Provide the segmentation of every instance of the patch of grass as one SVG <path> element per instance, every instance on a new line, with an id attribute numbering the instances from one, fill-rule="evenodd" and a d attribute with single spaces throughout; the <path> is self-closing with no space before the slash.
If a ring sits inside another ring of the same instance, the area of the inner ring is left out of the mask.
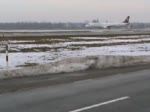
<path id="1" fill-rule="evenodd" d="M 0 41 L 4 41 L 9 40 L 9 41 L 13 40 L 22 41 L 26 41 L 31 40 L 29 41 L 33 40 L 37 40 L 48 39 L 70 39 L 70 37 L 64 36 L 61 37 L 57 36 L 59 37 L 47 36 L 23 36 L 25 37 L 21 36 L 23 37 L 11 37 L 3 38 L 5 37 L 0 37 Z"/>
<path id="2" fill-rule="evenodd" d="M 78 47 L 76 46 L 85 47 L 97 47 L 110 46 L 122 45 L 135 44 L 139 44 L 150 43 L 150 41 L 143 41 L 139 42 L 121 42 L 111 43 L 107 43 L 93 44 L 73 44 L 69 46 Z"/>
<path id="3" fill-rule="evenodd" d="M 58 52 L 60 50 L 66 50 L 64 49 L 74 51 L 75 50 L 79 50 L 82 48 L 78 46 L 75 47 L 71 46 L 67 46 L 69 47 L 52 47 L 54 48 L 46 47 L 38 47 L 26 48 L 22 48 L 18 50 L 12 49 L 9 50 L 9 53 L 14 53 L 21 52 L 25 53 L 34 52 L 48 52 L 46 51 Z M 5 53 L 5 50 L 1 50 L 0 53 Z"/>
<path id="4" fill-rule="evenodd" d="M 15 67 L 28 67 L 40 65 L 37 63 L 31 63 L 27 62 L 25 63 L 23 64 L 25 65 L 19 65 Z"/>
<path id="5" fill-rule="evenodd" d="M 65 47 L 57 47 L 53 48 L 47 47 L 33 47 L 31 48 L 26 48 L 20 49 L 20 52 L 44 52 L 54 50 L 63 49 Z"/>
<path id="6" fill-rule="evenodd" d="M 102 41 L 109 40 L 109 38 L 107 39 L 74 39 L 70 41 L 74 42 L 78 42 L 83 41 L 87 42 L 94 41 Z"/>
<path id="7" fill-rule="evenodd" d="M 123 39 L 130 40 L 143 39 L 145 39 L 150 38 L 150 37 L 135 37 L 137 38 L 131 37 L 133 38 L 129 37 L 121 37 L 123 38 L 120 37 L 116 38 L 110 38 L 114 40 L 116 39 L 125 40 Z"/>

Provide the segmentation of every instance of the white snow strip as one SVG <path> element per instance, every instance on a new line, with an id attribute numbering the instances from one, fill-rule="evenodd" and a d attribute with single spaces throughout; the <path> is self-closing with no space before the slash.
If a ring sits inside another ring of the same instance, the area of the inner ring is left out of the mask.
<path id="1" fill-rule="evenodd" d="M 8 42 L 12 43 L 10 44 L 14 44 L 27 42 L 36 42 L 33 40 L 12 40 Z"/>
<path id="2" fill-rule="evenodd" d="M 97 69 L 113 67 L 118 67 L 127 66 L 139 63 L 149 63 L 150 61 L 150 57 L 148 56 L 115 56 L 107 55 L 105 56 L 94 56 L 78 57 L 64 59 L 59 61 L 47 64 L 39 65 L 33 67 L 29 67 L 20 69 L 5 71 L 7 70 L 1 70 L 0 73 L 0 79 L 8 78 L 12 77 L 16 77 L 31 76 L 36 75 L 53 74 L 57 73 L 72 72 L 84 70 L 91 69 Z"/>
<path id="3" fill-rule="evenodd" d="M 80 50 L 75 50 L 73 51 L 65 49 L 62 49 L 56 52 L 54 51 L 45 52 L 41 52 L 35 53 L 36 52 L 26 53 L 9 53 L 9 69 L 16 69 L 16 66 L 23 65 L 25 65 L 25 63 L 30 63 L 45 64 L 49 63 L 54 62 L 68 58 L 68 57 L 71 58 L 91 56 L 109 55 L 113 55 L 128 56 L 149 56 L 150 54 L 150 44 L 146 43 L 148 44 L 135 44 L 123 45 L 113 46 L 97 47 L 87 48 Z M 6 68 L 5 53 L 0 53 L 0 69 L 4 69 Z"/>
<path id="4" fill-rule="evenodd" d="M 89 40 L 96 39 L 94 40 L 105 39 L 103 40 L 108 39 L 110 38 L 107 37 L 70 37 L 73 39 L 78 39 Z"/>
<path id="5" fill-rule="evenodd" d="M 150 41 L 150 38 L 147 39 L 137 39 L 133 40 L 135 39 L 129 40 L 124 39 L 126 40 L 123 39 L 115 39 L 103 41 L 92 41 L 88 42 L 84 41 L 76 42 L 66 42 L 54 44 L 21 44 L 11 45 L 11 47 L 19 49 L 26 48 L 42 47 L 47 47 L 51 48 L 58 47 L 66 47 L 73 44 L 74 45 L 80 44 L 78 45 L 86 44 L 90 44 L 88 45 L 93 44 L 107 44 L 111 43 L 124 42 L 139 42 L 146 41 Z"/>
<path id="6" fill-rule="evenodd" d="M 137 35 L 139 36 L 136 35 L 134 36 L 120 36 L 112 37 L 110 38 L 114 39 L 118 38 L 116 39 L 123 38 L 127 38 L 125 39 L 130 38 L 128 39 L 132 38 L 136 38 L 134 39 L 141 38 L 150 38 L 150 35 Z"/>

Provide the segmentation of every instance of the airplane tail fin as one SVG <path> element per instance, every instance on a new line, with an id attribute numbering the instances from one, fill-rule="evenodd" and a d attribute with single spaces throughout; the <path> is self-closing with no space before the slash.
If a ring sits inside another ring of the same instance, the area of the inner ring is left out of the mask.
<path id="1" fill-rule="evenodd" d="M 123 22 L 124 23 L 129 23 L 130 17 L 129 15 Z"/>

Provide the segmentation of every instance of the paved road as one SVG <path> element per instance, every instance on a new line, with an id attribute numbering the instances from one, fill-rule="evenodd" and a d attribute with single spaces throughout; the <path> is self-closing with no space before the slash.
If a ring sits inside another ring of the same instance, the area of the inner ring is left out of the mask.
<path id="1" fill-rule="evenodd" d="M 47 87 L 30 90 L 26 91 L 10 93 L 0 95 L 0 112 L 150 112 L 150 70 L 142 70 L 140 71 L 122 74 L 118 74 L 97 79 L 91 79 L 79 81 L 73 83 Z"/>

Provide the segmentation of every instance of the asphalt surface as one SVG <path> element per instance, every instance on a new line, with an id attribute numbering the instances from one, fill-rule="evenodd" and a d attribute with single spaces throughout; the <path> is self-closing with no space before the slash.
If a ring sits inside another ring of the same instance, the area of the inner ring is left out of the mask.
<path id="1" fill-rule="evenodd" d="M 106 30 L 96 29 L 95 30 L 89 29 L 84 29 L 80 30 L 44 30 L 46 31 L 42 30 L 13 30 L 9 31 L 9 30 L 0 31 L 0 37 L 3 37 L 3 34 L 5 34 L 5 37 L 11 38 L 12 37 L 30 37 L 28 36 L 33 37 L 41 37 L 45 36 L 52 37 L 62 37 L 67 36 L 71 37 L 69 36 L 75 37 L 84 36 L 82 37 L 87 36 L 117 36 L 134 35 L 148 35 L 150 34 L 150 30 L 149 29 L 145 30 L 147 29 L 142 30 L 144 29 L 113 29 L 109 30 L 105 29 Z"/>
<path id="2" fill-rule="evenodd" d="M 0 112 L 150 112 L 150 69 L 146 69 L 148 70 L 142 70 L 133 72 L 118 74 L 100 78 L 77 81 L 71 83 L 58 85 L 55 85 L 47 87 L 38 88 L 26 91 L 21 91 L 10 93 L 1 94 L 0 97 Z"/>

